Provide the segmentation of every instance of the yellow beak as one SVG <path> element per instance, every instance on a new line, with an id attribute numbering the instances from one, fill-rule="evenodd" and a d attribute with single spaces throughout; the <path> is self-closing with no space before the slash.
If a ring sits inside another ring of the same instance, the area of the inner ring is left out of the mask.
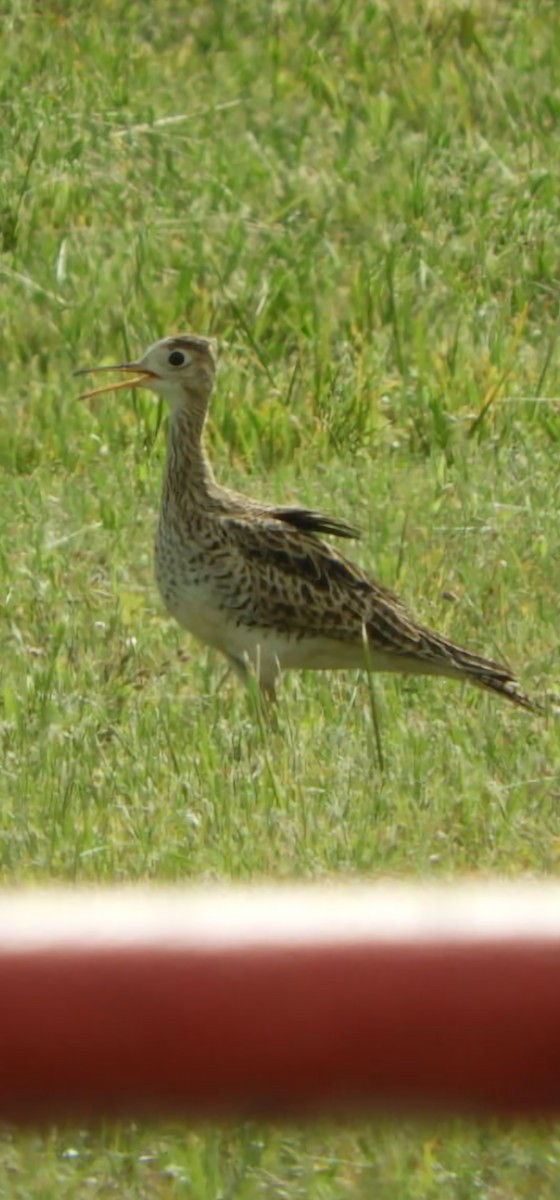
<path id="1" fill-rule="evenodd" d="M 154 372 L 148 370 L 135 363 L 130 363 L 107 366 L 103 366 L 80 369 L 74 372 L 75 376 L 92 373 L 97 373 L 109 371 L 136 373 L 136 377 L 131 379 L 127 378 L 118 382 L 108 384 L 81 394 L 78 399 L 83 400 L 112 391 L 118 390 L 130 387 L 134 388 L 149 379 L 157 378 Z"/>

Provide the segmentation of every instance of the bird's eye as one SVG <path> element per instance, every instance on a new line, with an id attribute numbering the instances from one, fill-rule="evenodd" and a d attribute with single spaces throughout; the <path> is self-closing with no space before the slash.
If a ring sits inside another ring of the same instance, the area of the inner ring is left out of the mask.
<path id="1" fill-rule="evenodd" d="M 175 350 L 169 354 L 169 364 L 173 366 L 180 366 L 184 365 L 185 361 L 185 355 L 181 351 Z"/>

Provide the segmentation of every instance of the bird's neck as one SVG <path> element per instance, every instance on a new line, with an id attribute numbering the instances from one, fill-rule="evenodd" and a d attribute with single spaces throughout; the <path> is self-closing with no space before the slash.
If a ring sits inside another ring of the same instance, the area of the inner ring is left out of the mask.
<path id="1" fill-rule="evenodd" d="M 203 508 L 210 503 L 213 491 L 217 488 L 210 463 L 203 445 L 203 433 L 208 405 L 208 398 L 201 398 L 171 407 L 167 460 L 163 492 L 163 502 L 182 509 Z"/>

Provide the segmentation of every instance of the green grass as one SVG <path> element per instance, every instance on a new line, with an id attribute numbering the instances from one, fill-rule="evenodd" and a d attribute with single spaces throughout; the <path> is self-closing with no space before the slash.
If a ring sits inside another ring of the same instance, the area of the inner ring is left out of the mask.
<path id="1" fill-rule="evenodd" d="M 375 679 L 386 771 L 379 773 L 366 683 L 353 675 L 286 678 L 278 730 L 263 738 L 242 691 L 165 617 L 152 580 L 152 539 L 164 450 L 157 406 L 147 396 L 109 396 L 79 405 L 73 367 L 136 353 L 173 330 L 213 331 L 222 341 L 221 373 L 208 436 L 220 478 L 264 498 L 305 501 L 361 524 L 360 561 L 402 592 L 423 619 L 473 647 L 508 658 L 535 693 L 557 690 L 560 391 L 559 323 L 560 13 L 554 3 L 356 3 L 349 0 L 173 4 L 8 2 L 2 6 L 0 93 L 0 525 L 2 674 L 0 685 L 0 880 L 95 881 L 484 874 L 556 874 L 560 864 L 560 733 L 557 721 L 532 717 L 477 692 L 435 680 Z M 0 1137 L 0 1192 L 9 1199 L 122 1196 L 198 1200 L 276 1198 L 411 1200 L 506 1200 L 560 1195 L 559 1129 L 373 1121 L 360 1125 L 187 1131 L 180 1126 Z"/>

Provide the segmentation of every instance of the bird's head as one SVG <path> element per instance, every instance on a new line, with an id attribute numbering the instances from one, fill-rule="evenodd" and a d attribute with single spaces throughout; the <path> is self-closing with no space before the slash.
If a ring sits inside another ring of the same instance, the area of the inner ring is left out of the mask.
<path id="1" fill-rule="evenodd" d="M 187 334 L 165 338 L 153 344 L 139 360 L 111 366 L 82 368 L 74 373 L 78 375 L 106 371 L 126 373 L 127 378 L 84 393 L 80 398 L 84 399 L 107 392 L 128 387 L 139 387 L 151 390 L 165 398 L 173 409 L 191 398 L 207 400 L 212 389 L 216 366 L 214 343 L 208 338 Z"/>

